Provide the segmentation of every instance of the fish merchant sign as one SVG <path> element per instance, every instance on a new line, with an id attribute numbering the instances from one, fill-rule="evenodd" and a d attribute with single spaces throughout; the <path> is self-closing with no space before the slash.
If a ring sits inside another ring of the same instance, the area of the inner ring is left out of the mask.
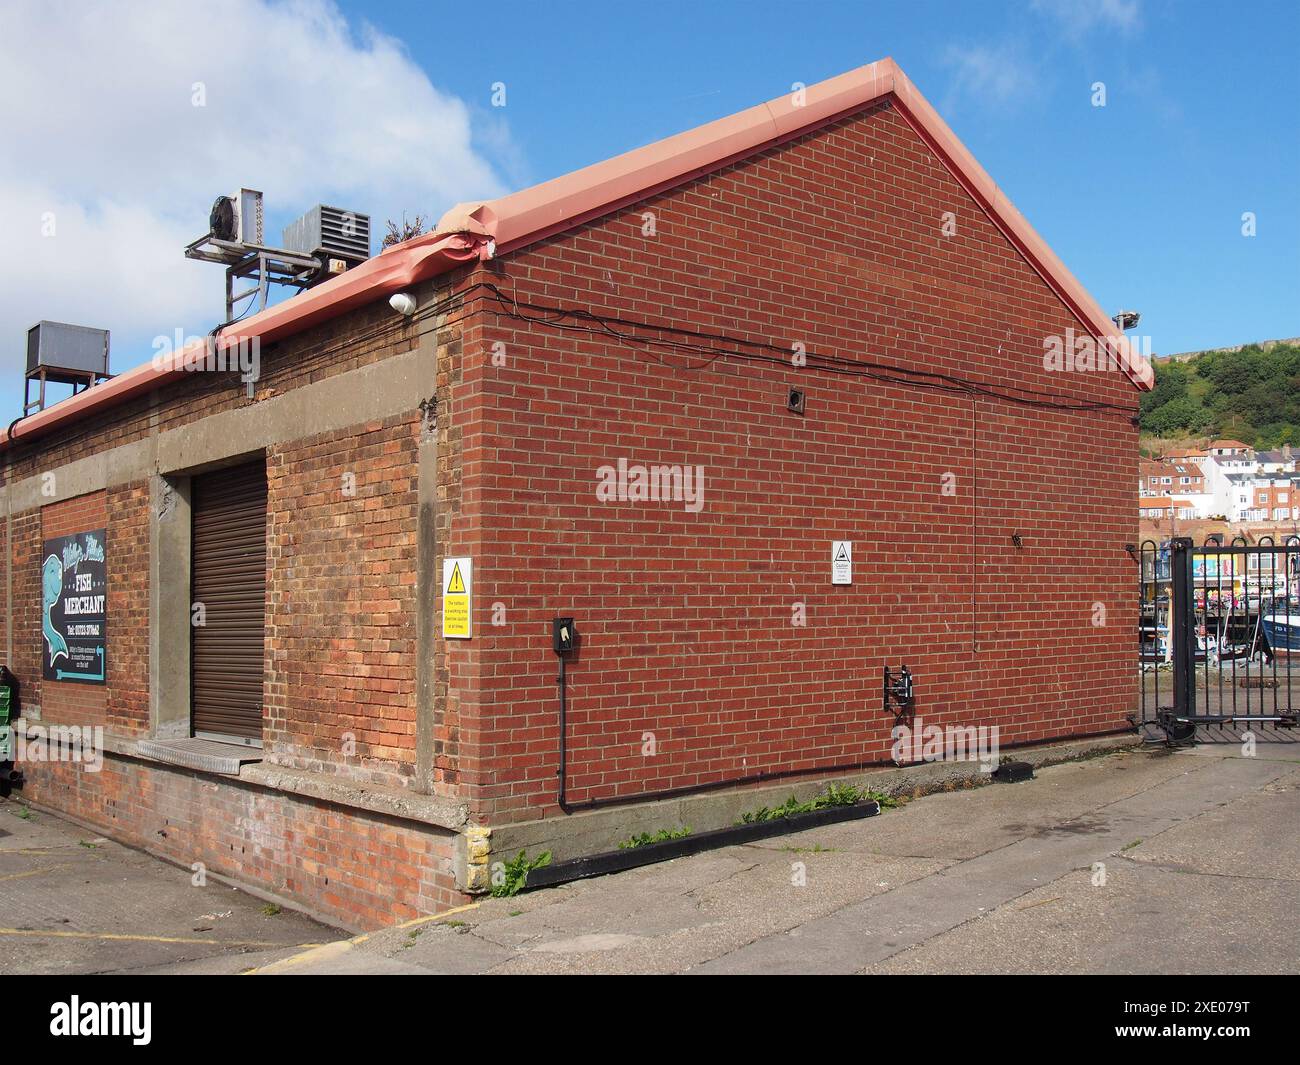
<path id="1" fill-rule="evenodd" d="M 45 679 L 103 685 L 106 677 L 106 625 L 107 621 L 106 586 L 105 529 L 99 529 L 44 541 L 42 555 L 42 608 L 41 625 L 44 648 L 42 674 Z"/>

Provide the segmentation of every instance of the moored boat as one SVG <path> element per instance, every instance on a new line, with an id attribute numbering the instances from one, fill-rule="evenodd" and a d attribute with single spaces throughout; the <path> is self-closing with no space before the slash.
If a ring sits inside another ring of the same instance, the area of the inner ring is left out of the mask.
<path id="1" fill-rule="evenodd" d="M 1300 657 L 1300 605 L 1293 603 L 1280 603 L 1271 608 L 1266 608 L 1261 619 L 1261 626 L 1266 640 L 1275 655 L 1282 658 Z"/>

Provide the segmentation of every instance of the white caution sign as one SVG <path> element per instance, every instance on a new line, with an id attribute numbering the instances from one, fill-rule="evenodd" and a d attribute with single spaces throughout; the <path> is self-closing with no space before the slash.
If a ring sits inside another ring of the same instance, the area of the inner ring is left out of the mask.
<path id="1" fill-rule="evenodd" d="M 442 635 L 447 638 L 470 638 L 472 634 L 472 558 L 444 558 L 442 588 Z"/>
<path id="2" fill-rule="evenodd" d="M 832 585 L 850 585 L 852 581 L 852 541 L 833 541 L 832 552 Z"/>

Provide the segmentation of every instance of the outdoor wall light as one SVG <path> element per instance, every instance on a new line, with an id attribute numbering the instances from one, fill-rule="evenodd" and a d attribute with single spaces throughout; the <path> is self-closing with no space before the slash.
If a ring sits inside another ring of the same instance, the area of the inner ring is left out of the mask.
<path id="1" fill-rule="evenodd" d="M 1022 549 L 1024 545 L 1022 537 L 1020 533 L 1016 532 L 1012 534 L 1011 539 L 1012 544 L 1018 549 Z"/>
<path id="2" fill-rule="evenodd" d="M 804 390 L 791 388 L 788 393 L 787 404 L 788 410 L 801 416 L 805 414 L 806 396 Z"/>
<path id="3" fill-rule="evenodd" d="M 413 296 L 408 293 L 398 293 L 391 296 L 389 302 L 391 307 L 400 314 L 407 317 L 413 316 L 417 308 L 417 302 Z"/>

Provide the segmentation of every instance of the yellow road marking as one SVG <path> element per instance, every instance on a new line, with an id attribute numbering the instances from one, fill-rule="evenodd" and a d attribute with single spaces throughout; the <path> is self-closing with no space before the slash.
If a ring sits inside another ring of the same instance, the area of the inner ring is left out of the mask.
<path id="1" fill-rule="evenodd" d="M 302 963 L 325 960 L 341 955 L 382 932 L 406 929 L 438 921 L 456 914 L 474 910 L 481 906 L 478 901 L 432 915 L 421 917 L 347 939 L 321 945 L 313 945 L 299 953 L 263 966 L 247 970 L 240 975 L 253 975 L 272 974 L 287 971 Z"/>
<path id="2" fill-rule="evenodd" d="M 50 867 L 45 867 L 18 873 L 0 875 L 0 881 L 5 881 L 29 877 L 52 872 L 72 867 L 66 863 Z"/>
<path id="3" fill-rule="evenodd" d="M 204 938 L 159 936 L 138 934 L 122 934 L 7 928 L 0 928 L 0 935 L 103 940 L 108 941 L 150 942 L 189 945 L 205 945 L 273 948 L 309 948 L 315 944 L 290 944 L 261 941 L 232 941 Z"/>

